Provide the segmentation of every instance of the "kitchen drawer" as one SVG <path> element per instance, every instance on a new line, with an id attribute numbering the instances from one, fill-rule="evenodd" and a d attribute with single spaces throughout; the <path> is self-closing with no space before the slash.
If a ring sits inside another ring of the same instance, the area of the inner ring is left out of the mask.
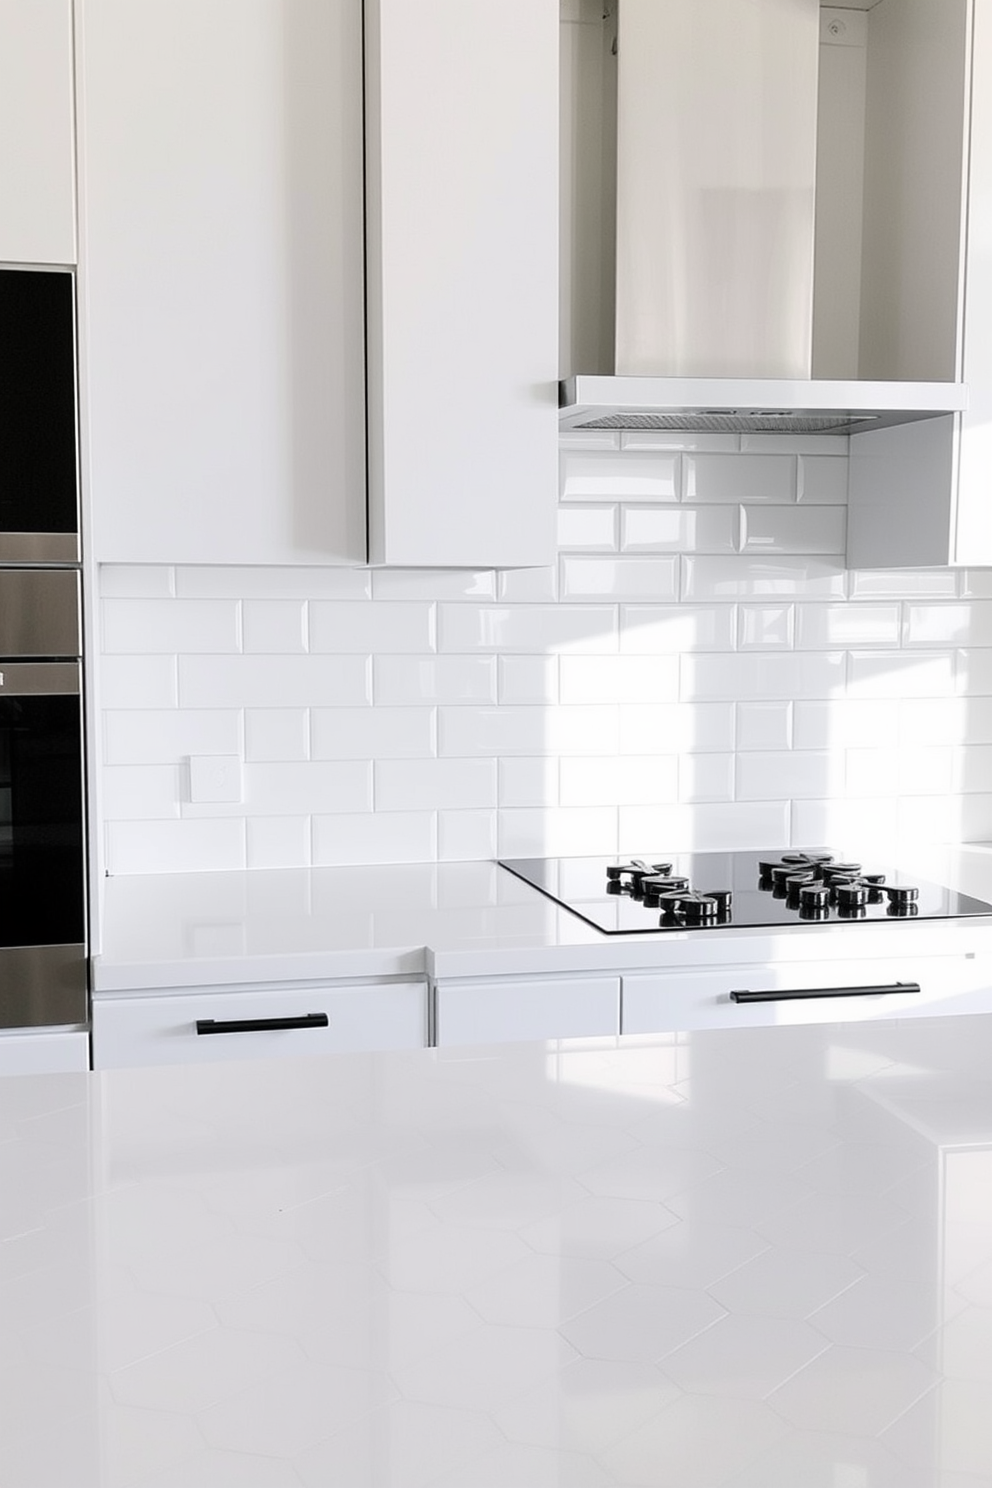
<path id="1" fill-rule="evenodd" d="M 192 992 L 95 998 L 93 1006 L 94 1069 L 126 1066 L 312 1055 L 337 1052 L 420 1048 L 426 1045 L 426 984 L 420 980 L 376 985 L 322 986 L 277 986 L 246 990 L 204 989 Z M 327 1026 L 265 1027 L 267 1020 L 303 1019 L 310 1015 L 327 1016 Z M 234 1031 L 197 1031 L 207 1019 L 216 1024 L 251 1022 L 256 1026 Z"/>
<path id="2" fill-rule="evenodd" d="M 27 1032 L 0 1032 L 0 1076 L 26 1074 L 42 1074 L 87 1071 L 89 1067 L 89 1038 L 84 1030 L 44 1030 Z"/>
<path id="3" fill-rule="evenodd" d="M 617 1034 L 619 1027 L 620 978 L 615 976 L 583 978 L 501 979 L 439 983 L 436 990 L 436 1044 L 442 1046 Z"/>
<path id="4" fill-rule="evenodd" d="M 900 957 L 809 961 L 686 972 L 636 975 L 623 977 L 622 1032 L 639 1033 L 793 1023 L 849 1022 L 870 1019 L 992 1011 L 992 961 L 987 957 L 958 955 L 908 956 Z M 832 989 L 834 995 L 760 1002 L 737 1002 L 731 996 L 732 990 L 784 992 L 813 988 Z M 866 992 L 861 995 L 840 995 L 840 989 L 879 988 L 899 983 L 919 983 L 920 992 Z"/>

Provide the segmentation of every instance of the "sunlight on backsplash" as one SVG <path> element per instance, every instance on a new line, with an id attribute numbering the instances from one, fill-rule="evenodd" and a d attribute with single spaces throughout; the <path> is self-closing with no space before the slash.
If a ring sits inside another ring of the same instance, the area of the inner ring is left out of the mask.
<path id="1" fill-rule="evenodd" d="M 115 873 L 485 858 L 499 855 L 568 854 L 858 843 L 869 849 L 992 837 L 992 572 L 845 572 L 847 440 L 837 437 L 573 434 L 563 441 L 558 566 L 514 571 L 111 567 L 101 570 L 105 865 Z M 243 802 L 193 804 L 188 798 L 188 757 L 236 753 L 245 760 Z"/>

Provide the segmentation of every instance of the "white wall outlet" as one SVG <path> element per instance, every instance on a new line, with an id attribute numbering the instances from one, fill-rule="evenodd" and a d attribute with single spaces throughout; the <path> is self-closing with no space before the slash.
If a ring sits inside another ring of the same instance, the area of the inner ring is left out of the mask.
<path id="1" fill-rule="evenodd" d="M 238 755 L 212 755 L 208 756 L 190 756 L 188 760 L 190 802 L 195 803 L 240 803 L 243 798 L 242 763 Z"/>

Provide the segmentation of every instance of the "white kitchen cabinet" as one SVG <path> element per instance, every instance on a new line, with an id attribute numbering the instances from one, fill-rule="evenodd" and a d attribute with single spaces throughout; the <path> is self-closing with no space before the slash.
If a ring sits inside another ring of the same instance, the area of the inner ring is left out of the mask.
<path id="1" fill-rule="evenodd" d="M 434 1043 L 440 1047 L 474 1044 L 618 1034 L 619 1030 L 620 979 L 616 976 L 587 977 L 501 978 L 439 982 L 435 989 Z"/>
<path id="2" fill-rule="evenodd" d="M 83 449 L 92 518 L 89 547 L 99 562 L 360 564 L 365 559 L 365 486 L 361 0 L 76 0 L 80 143 L 80 286 Z"/>
<path id="3" fill-rule="evenodd" d="M 0 1076 L 31 1074 L 44 1074 L 86 1071 L 89 1067 L 89 1041 L 87 1033 L 83 1029 L 65 1028 L 25 1031 L 0 1031 Z"/>
<path id="4" fill-rule="evenodd" d="M 425 1047 L 427 1039 L 427 987 L 420 979 L 377 984 L 298 984 L 237 989 L 216 988 L 93 997 L 93 1068 L 302 1056 L 330 1053 Z M 279 1021 L 290 1026 L 273 1027 Z"/>
<path id="5" fill-rule="evenodd" d="M 558 0 L 366 0 L 370 553 L 373 562 L 394 565 L 506 567 L 549 564 L 555 559 L 557 478 L 558 232 Z"/>
<path id="6" fill-rule="evenodd" d="M 72 264 L 76 260 L 73 85 L 72 0 L 0 0 L 0 261 L 31 264 Z"/>
<path id="7" fill-rule="evenodd" d="M 912 954 L 894 957 L 836 958 L 687 971 L 627 975 L 623 976 L 621 1032 L 633 1034 L 792 1023 L 846 1022 L 992 1011 L 992 959 L 963 954 L 922 956 Z M 825 989 L 833 995 L 793 998 L 783 995 L 768 1001 L 734 1000 L 732 992 L 781 994 L 809 988 Z M 920 991 L 898 990 L 900 984 L 918 984 Z M 853 996 L 849 989 L 866 989 Z"/>

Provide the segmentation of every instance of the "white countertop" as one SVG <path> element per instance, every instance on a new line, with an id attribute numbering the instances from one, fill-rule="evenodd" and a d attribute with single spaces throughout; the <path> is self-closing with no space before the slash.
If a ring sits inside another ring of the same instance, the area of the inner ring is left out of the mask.
<path id="1" fill-rule="evenodd" d="M 142 989 L 429 974 L 445 977 L 550 973 L 681 965 L 767 959 L 771 942 L 790 936 L 797 954 L 808 954 L 828 936 L 849 933 L 849 927 L 801 927 L 780 931 L 728 930 L 702 936 L 693 932 L 665 934 L 663 949 L 657 936 L 605 936 L 492 862 L 459 863 L 116 877 L 106 881 L 102 949 L 94 959 L 93 984 L 96 994 Z M 992 853 L 984 845 L 901 855 L 900 866 L 992 902 Z M 892 927 L 859 927 L 860 946 Z M 920 944 L 929 932 L 922 924 L 912 928 Z"/>
<path id="2" fill-rule="evenodd" d="M 992 1483 L 992 1016 L 711 1032 L 690 1035 L 10 1078 L 0 1082 L 0 1479 L 6 1488 L 643 1488 L 984 1488 Z"/>

